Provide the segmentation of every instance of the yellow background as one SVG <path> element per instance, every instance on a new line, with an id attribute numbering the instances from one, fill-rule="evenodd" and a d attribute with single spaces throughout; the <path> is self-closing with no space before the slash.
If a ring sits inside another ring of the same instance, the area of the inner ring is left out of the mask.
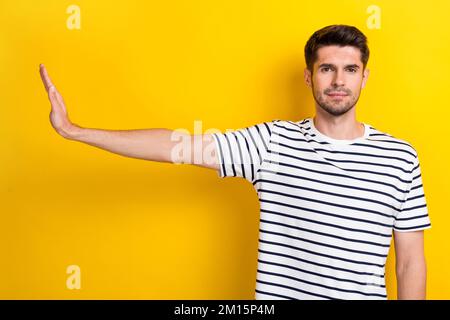
<path id="1" fill-rule="evenodd" d="M 449 1 L 365 1 L 361 0 L 283 1 L 239 0 L 217 1 L 46 1 L 0 0 L 0 134 L 1 138 L 0 175 L 0 298 L 49 299 L 254 299 L 258 230 L 258 200 L 251 184 L 242 179 L 219 179 L 216 172 L 193 166 L 151 162 L 124 157 L 60 137 L 49 123 L 50 106 L 38 74 L 38 63 L 45 63 L 52 78 L 65 99 L 71 120 L 84 127 L 109 129 L 184 128 L 192 131 L 195 119 L 203 121 L 203 128 L 234 129 L 274 119 L 299 120 L 314 113 L 313 98 L 303 81 L 304 45 L 313 32 L 327 25 L 339 23 L 355 25 L 367 35 L 371 52 L 369 63 L 370 77 L 357 106 L 358 119 L 413 144 L 419 154 L 432 228 L 425 233 L 428 274 L 427 292 L 430 299 L 450 299 L 449 213 L 448 209 L 450 172 L 448 167 L 450 152 L 448 139 L 450 54 Z M 81 290 L 69 290 L 66 286 L 66 267 L 77 264 L 81 269 Z M 389 299 L 396 299 L 394 252 L 392 246 L 386 268 Z M 81 8 L 81 30 L 68 30 L 66 9 L 73 3 Z M 366 11 L 372 3 L 381 7 L 381 29 L 369 29 L 366 23 L 370 16 Z"/>

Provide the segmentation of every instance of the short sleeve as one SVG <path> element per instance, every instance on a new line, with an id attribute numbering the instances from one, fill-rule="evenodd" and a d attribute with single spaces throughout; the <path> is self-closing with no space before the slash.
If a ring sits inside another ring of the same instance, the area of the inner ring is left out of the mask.
<path id="1" fill-rule="evenodd" d="M 268 152 L 269 145 L 273 126 L 273 121 L 271 122 L 265 122 L 241 129 L 232 131 L 228 131 L 224 133 L 214 133 L 213 136 L 216 146 L 220 169 L 218 173 L 220 178 L 229 177 L 241 177 L 253 183 L 260 167 Z"/>
<path id="2" fill-rule="evenodd" d="M 400 232 L 417 231 L 431 228 L 431 224 L 428 211 L 423 185 L 418 157 L 416 156 L 413 164 L 413 168 L 411 172 L 411 179 L 406 197 L 394 221 L 394 230 Z"/>

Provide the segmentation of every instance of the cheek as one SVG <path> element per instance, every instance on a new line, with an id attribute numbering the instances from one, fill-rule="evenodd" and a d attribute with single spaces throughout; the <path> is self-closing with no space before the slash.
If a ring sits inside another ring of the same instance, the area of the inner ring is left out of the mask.
<path id="1" fill-rule="evenodd" d="M 331 86 L 330 82 L 325 79 L 322 77 L 320 78 L 314 78 L 313 80 L 314 88 L 318 91 L 322 92 Z"/>
<path id="2" fill-rule="evenodd" d="M 356 91 L 360 90 L 360 88 L 361 88 L 363 84 L 363 80 L 364 80 L 362 76 L 360 77 L 354 81 L 353 90 Z"/>

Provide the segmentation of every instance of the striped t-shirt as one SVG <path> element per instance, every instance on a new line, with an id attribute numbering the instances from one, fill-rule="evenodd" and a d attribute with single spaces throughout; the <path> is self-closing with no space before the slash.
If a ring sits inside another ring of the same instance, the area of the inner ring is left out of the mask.
<path id="1" fill-rule="evenodd" d="M 335 140 L 316 130 L 312 117 L 297 122 L 278 120 L 262 123 L 242 129 L 213 135 L 220 162 L 220 177 L 241 177 L 251 182 L 256 190 L 260 204 L 259 236 L 255 299 L 387 299 L 385 283 L 385 266 L 393 231 L 406 232 L 431 228 L 423 187 L 417 152 L 409 143 L 382 132 L 365 123 L 364 136 L 351 140 Z"/>

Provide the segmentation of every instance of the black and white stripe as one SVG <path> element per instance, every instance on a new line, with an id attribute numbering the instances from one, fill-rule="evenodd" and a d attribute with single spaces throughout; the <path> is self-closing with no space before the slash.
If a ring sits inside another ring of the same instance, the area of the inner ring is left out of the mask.
<path id="1" fill-rule="evenodd" d="M 364 137 L 352 140 L 334 140 L 324 135 L 316 129 L 310 117 L 297 122 L 274 120 L 231 132 L 213 134 L 221 163 L 219 177 L 243 177 L 254 185 L 260 199 L 260 221 L 257 276 L 255 294 L 255 299 L 387 299 L 385 284 L 385 266 L 393 231 L 404 232 L 431 228 L 423 187 L 418 156 L 415 150 L 409 143 L 382 132 L 366 124 Z"/>

